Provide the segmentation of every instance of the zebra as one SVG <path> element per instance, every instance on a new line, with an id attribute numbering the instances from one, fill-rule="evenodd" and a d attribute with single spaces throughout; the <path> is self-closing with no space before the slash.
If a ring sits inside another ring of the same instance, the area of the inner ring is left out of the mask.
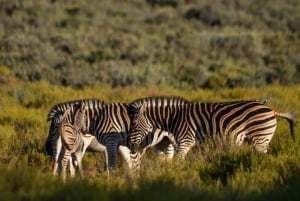
<path id="1" fill-rule="evenodd" d="M 46 152 L 51 156 L 55 158 L 55 155 L 58 153 L 57 148 L 60 148 L 60 143 L 58 132 L 58 127 L 59 123 L 62 119 L 62 117 L 64 113 L 67 109 L 71 108 L 71 113 L 73 114 L 72 109 L 73 111 L 73 106 L 79 105 L 83 103 L 87 106 L 89 110 L 93 110 L 94 113 L 99 113 L 100 110 L 104 104 L 104 102 L 100 100 L 96 99 L 83 99 L 81 100 L 77 100 L 65 102 L 56 105 L 51 108 L 49 112 L 47 117 L 47 121 L 51 121 L 51 123 L 47 139 L 45 144 Z M 89 146 L 88 148 L 91 150 L 95 151 L 99 151 L 96 142 L 91 144 L 96 146 Z M 69 116 L 68 118 L 74 118 L 74 114 L 73 116 Z"/>
<path id="2" fill-rule="evenodd" d="M 85 112 L 86 108 L 84 103 L 75 111 L 74 120 L 73 124 L 70 120 L 71 112 L 71 108 L 68 108 L 64 113 L 61 121 L 58 126 L 58 132 L 61 139 L 63 150 L 62 149 L 63 155 L 61 158 L 63 171 L 62 172 L 63 180 L 66 181 L 66 170 L 68 162 L 70 162 L 70 166 L 72 165 L 70 160 L 71 158 L 71 154 L 74 154 L 79 170 L 81 177 L 83 177 L 82 162 L 82 154 L 90 142 L 90 136 L 83 135 L 83 131 L 84 133 L 86 129 L 85 121 L 86 123 L 86 117 Z M 71 171 L 71 176 L 74 177 L 74 172 L 75 171 Z"/>
<path id="3" fill-rule="evenodd" d="M 85 111 L 87 117 L 86 122 L 87 128 L 86 132 L 94 136 L 94 139 L 90 140 L 88 148 L 94 151 L 103 151 L 105 154 L 105 161 L 107 173 L 109 173 L 109 169 L 111 169 L 115 164 L 117 152 L 118 148 L 120 153 L 127 162 L 130 168 L 130 152 L 127 146 L 119 146 L 122 141 L 127 141 L 126 132 L 129 127 L 129 122 L 127 122 L 127 114 L 123 115 L 124 111 L 127 112 L 125 105 L 119 104 L 110 104 L 106 105 L 101 101 L 93 99 L 86 99 L 82 100 L 77 100 L 59 104 L 53 107 L 49 112 L 48 119 L 53 120 L 50 127 L 48 138 L 46 144 L 46 148 L 53 156 L 54 150 L 58 159 L 59 151 L 55 151 L 61 149 L 61 143 L 57 137 L 57 120 L 53 119 L 54 117 L 59 118 L 60 114 L 69 106 L 76 105 L 82 102 L 86 103 L 88 109 Z M 54 166 L 53 172 L 57 171 L 58 168 Z M 81 154 L 84 155 L 84 152 Z"/>
<path id="4" fill-rule="evenodd" d="M 276 112 L 262 102 L 256 100 L 234 101 L 230 102 L 212 103 L 191 102 L 173 107 L 169 105 L 155 104 L 158 102 L 165 102 L 173 98 L 167 97 L 163 97 L 155 98 L 146 103 L 133 105 L 134 110 L 131 110 L 132 122 L 130 132 L 130 140 L 129 145 L 132 152 L 135 153 L 143 140 L 153 129 L 158 128 L 173 133 L 178 147 L 178 157 L 184 159 L 189 151 L 197 142 L 202 143 L 209 139 L 215 139 L 216 137 L 223 140 L 232 140 L 238 147 L 246 141 L 250 143 L 258 152 L 266 153 L 270 142 L 275 132 L 277 125 L 276 117 L 280 117 L 285 119 L 289 122 L 291 135 L 294 140 L 294 119 L 295 115 L 291 113 L 282 113 Z"/>
<path id="5" fill-rule="evenodd" d="M 106 169 L 109 174 L 109 169 L 113 168 L 115 165 L 117 154 L 117 150 L 118 150 L 127 163 L 130 169 L 131 167 L 131 160 L 130 151 L 127 144 L 128 140 L 128 136 L 130 125 L 130 118 L 128 114 L 128 104 L 124 103 L 118 103 L 104 104 L 98 100 L 88 99 L 85 100 L 81 100 L 68 102 L 59 104 L 53 107 L 50 111 L 48 117 L 49 120 L 52 120 L 46 145 L 47 150 L 51 153 L 56 153 L 56 158 L 58 157 L 58 153 L 56 150 L 61 150 L 61 143 L 57 137 L 57 128 L 56 119 L 59 119 L 61 114 L 68 106 L 73 105 L 79 104 L 80 101 L 82 101 L 86 104 L 88 109 L 86 110 L 87 122 L 86 121 L 87 128 L 86 132 L 94 136 L 95 140 L 91 141 L 88 148 L 98 151 L 105 151 L 105 159 Z M 56 172 L 58 168 L 55 166 L 53 172 Z"/>
<path id="6" fill-rule="evenodd" d="M 117 154 L 117 149 L 121 150 L 120 152 L 123 157 L 127 162 L 130 169 L 132 168 L 132 157 L 130 151 L 128 147 L 129 132 L 131 121 L 128 110 L 128 103 L 111 103 L 109 104 L 105 104 L 102 109 L 102 114 L 93 122 L 97 122 L 96 127 L 94 130 L 98 130 L 96 137 L 99 143 L 106 145 L 107 151 L 107 159 L 106 163 L 111 167 L 114 167 L 115 165 Z M 166 137 L 176 146 L 174 138 L 169 132 L 162 131 L 161 129 L 157 129 L 159 130 L 154 130 L 153 134 L 154 140 L 159 139 L 159 143 L 163 137 Z M 158 142 L 152 141 L 151 145 L 142 147 L 146 149 L 149 147 L 158 146 Z M 167 154 L 172 155 L 170 149 L 167 149 Z"/>
<path id="7" fill-rule="evenodd" d="M 47 121 L 51 121 L 51 123 L 48 136 L 45 145 L 47 153 L 54 158 L 53 174 L 55 175 L 59 172 L 61 172 L 61 165 L 59 161 L 59 157 L 62 149 L 62 142 L 59 134 L 59 130 L 60 123 L 66 110 L 70 110 L 67 116 L 69 122 L 74 122 L 74 108 L 79 106 L 80 104 L 84 103 L 88 109 L 93 111 L 94 113 L 98 113 L 104 102 L 96 99 L 84 99 L 82 100 L 78 100 L 65 102 L 60 104 L 53 106 L 48 115 Z M 104 151 L 104 146 L 97 142 L 96 138 L 89 134 L 85 134 L 85 139 L 84 137 L 85 143 L 89 146 L 84 148 L 82 155 L 83 156 L 86 149 L 87 148 L 90 150 L 99 152 Z M 70 161 L 70 169 L 71 175 L 74 171 L 75 167 L 73 166 L 77 164 L 76 157 L 72 157 Z M 87 125 L 87 121 L 85 124 Z"/>
<path id="8" fill-rule="evenodd" d="M 140 107 L 144 104 L 156 105 L 158 107 L 163 107 L 168 106 L 169 108 L 168 107 L 169 112 L 165 112 L 157 117 L 162 121 L 165 119 L 164 123 L 160 126 L 154 125 L 156 129 L 167 130 L 171 122 L 167 120 L 171 119 L 170 112 L 171 112 L 175 110 L 177 106 L 181 106 L 185 104 L 189 103 L 189 101 L 179 96 L 172 96 L 167 98 L 163 96 L 158 96 L 156 97 L 149 97 L 137 99 L 128 104 L 128 112 L 132 122 L 133 119 L 135 119 L 134 116 Z M 160 142 L 162 143 L 156 142 L 158 151 L 160 150 L 158 149 L 164 149 L 164 147 L 167 147 L 167 152 L 166 154 L 168 159 L 170 160 L 173 158 L 175 145 L 172 141 L 168 136 L 166 133 L 166 137 L 161 139 L 164 141 Z M 141 140 L 139 143 L 143 142 Z M 131 135 L 131 131 L 130 134 L 128 135 Z M 160 132 L 160 130 L 157 131 Z"/>

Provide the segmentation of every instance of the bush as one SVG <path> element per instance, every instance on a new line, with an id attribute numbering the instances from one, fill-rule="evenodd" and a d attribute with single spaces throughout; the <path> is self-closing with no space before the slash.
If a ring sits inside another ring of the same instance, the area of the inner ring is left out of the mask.
<path id="1" fill-rule="evenodd" d="M 223 87 L 250 86 L 249 80 L 262 76 L 253 86 L 262 86 L 270 84 L 278 84 L 288 85 L 300 82 L 298 76 L 300 72 L 297 61 L 299 49 L 298 25 L 300 2 L 291 0 L 284 3 L 280 0 L 273 2 L 256 0 L 252 2 L 230 0 L 222 1 L 207 1 L 193 0 L 185 1 L 163 0 L 129 1 L 113 1 L 102 3 L 92 0 L 83 1 L 77 0 L 64 2 L 58 1 L 25 1 L 13 0 L 8 2 L 0 2 L 0 14 L 1 18 L 0 27 L 0 65 L 9 68 L 11 74 L 18 78 L 29 81 L 45 80 L 54 84 L 79 88 L 98 85 L 118 87 L 131 86 L 167 85 L 174 88 Z M 226 68 L 214 68 L 219 65 L 226 66 Z M 228 67 L 229 63 L 235 67 Z M 283 73 L 289 75 L 284 78 Z M 232 68 L 236 69 L 231 73 Z"/>

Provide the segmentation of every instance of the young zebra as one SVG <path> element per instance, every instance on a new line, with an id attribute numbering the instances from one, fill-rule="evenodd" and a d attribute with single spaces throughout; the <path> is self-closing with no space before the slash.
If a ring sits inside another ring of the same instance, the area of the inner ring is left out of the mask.
<path id="1" fill-rule="evenodd" d="M 292 138 L 294 134 L 293 128 L 294 124 L 294 115 L 290 113 L 279 113 L 274 111 L 263 103 L 258 101 L 240 101 L 220 103 L 202 103 L 196 102 L 192 103 L 188 103 L 174 107 L 168 105 L 154 104 L 158 99 L 164 99 L 159 102 L 164 102 L 169 99 L 174 99 L 167 97 L 159 97 L 138 107 L 132 104 L 136 110 L 132 110 L 132 121 L 130 133 L 130 146 L 133 153 L 136 152 L 142 141 L 153 129 L 158 128 L 173 133 L 178 146 L 178 157 L 185 158 L 189 150 L 194 146 L 196 142 L 202 143 L 209 139 L 219 138 L 225 141 L 229 140 L 239 146 L 245 141 L 248 141 L 257 151 L 266 153 L 270 142 L 273 136 L 277 126 L 276 117 L 281 117 L 289 121 Z"/>
<path id="2" fill-rule="evenodd" d="M 71 112 L 70 108 L 65 111 L 63 115 L 62 120 L 59 124 L 58 128 L 58 132 L 61 139 L 63 156 L 62 157 L 62 172 L 63 180 L 67 179 L 66 178 L 66 169 L 69 162 L 70 162 L 70 170 L 72 166 L 71 155 L 74 155 L 78 164 L 77 164 L 82 178 L 83 177 L 82 162 L 82 154 L 91 141 L 90 135 L 85 136 L 83 133 L 86 131 L 86 114 L 85 110 L 87 109 L 83 102 L 81 106 L 77 111 L 75 108 L 75 113 L 74 122 L 70 121 Z M 75 172 L 71 172 L 71 176 L 73 177 Z"/>
<path id="3" fill-rule="evenodd" d="M 70 101 L 58 104 L 52 107 L 52 108 L 49 112 L 47 117 L 47 121 L 51 121 L 48 137 L 45 144 L 46 150 L 48 154 L 54 158 L 57 156 L 57 150 L 60 150 L 59 141 L 59 137 L 57 129 L 58 129 L 59 122 L 60 122 L 65 111 L 70 108 L 71 110 L 70 121 L 72 121 L 73 123 L 74 117 L 73 110 L 74 106 L 77 107 L 83 102 L 88 108 L 88 109 L 93 111 L 95 113 L 99 112 L 102 107 L 102 105 L 104 105 L 103 101 L 96 99 L 81 99 L 83 100 L 78 100 Z M 98 150 L 97 144 L 93 143 L 94 147 L 88 146 L 89 150 L 96 151 L 100 151 L 102 150 Z"/>
<path id="4" fill-rule="evenodd" d="M 62 170 L 61 164 L 59 158 L 62 151 L 62 144 L 58 129 L 59 129 L 60 123 L 63 118 L 64 113 L 66 119 L 70 122 L 74 122 L 75 115 L 76 109 L 80 108 L 81 103 L 84 103 L 88 109 L 94 108 L 93 109 L 94 112 L 99 111 L 99 108 L 101 108 L 103 103 L 102 101 L 94 99 L 86 99 L 82 100 L 78 100 L 67 102 L 60 104 L 54 106 L 50 111 L 48 115 L 48 121 L 51 121 L 48 137 L 46 143 L 46 152 L 54 158 L 53 174 L 55 175 Z M 90 134 L 85 134 L 84 137 L 85 144 L 89 146 L 84 148 L 82 151 L 82 157 L 84 154 L 87 147 L 90 150 L 100 152 L 104 151 L 104 146 L 98 143 L 98 142 L 94 136 Z M 70 164 L 70 171 L 73 176 L 75 169 L 74 165 L 78 164 L 75 157 L 71 157 Z M 65 114 L 65 110 L 69 110 L 69 112 Z"/>

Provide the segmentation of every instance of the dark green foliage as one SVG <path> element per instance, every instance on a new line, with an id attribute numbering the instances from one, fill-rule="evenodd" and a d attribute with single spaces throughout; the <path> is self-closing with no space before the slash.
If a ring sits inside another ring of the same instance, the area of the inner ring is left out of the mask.
<path id="1" fill-rule="evenodd" d="M 0 66 L 8 67 L 14 76 L 30 81 L 45 80 L 57 85 L 72 86 L 76 88 L 82 88 L 86 86 L 105 85 L 114 87 L 123 86 L 167 86 L 187 89 L 200 87 L 219 88 L 241 86 L 262 86 L 276 83 L 286 85 L 299 83 L 300 68 L 299 63 L 300 41 L 299 37 L 300 7 L 299 1 L 293 0 L 259 1 L 261 0 L 245 1 L 228 0 L 224 1 L 178 0 L 166 0 L 122 1 L 116 0 L 101 2 L 94 0 L 54 1 L 16 0 L 4 1 L 0 2 Z"/>

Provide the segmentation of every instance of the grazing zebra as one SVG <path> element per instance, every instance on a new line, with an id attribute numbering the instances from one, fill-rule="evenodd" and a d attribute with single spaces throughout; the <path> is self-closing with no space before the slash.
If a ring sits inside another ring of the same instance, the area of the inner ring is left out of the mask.
<path id="1" fill-rule="evenodd" d="M 149 133 L 142 141 L 138 151 L 136 152 L 132 152 L 130 156 L 131 156 L 132 161 L 133 165 L 132 168 L 137 169 L 141 168 L 140 167 L 140 160 L 141 158 L 145 153 L 148 148 L 160 145 L 163 141 L 168 144 L 163 144 L 161 148 L 163 149 L 167 146 L 167 151 L 166 156 L 167 154 L 167 159 L 169 160 L 173 159 L 174 149 L 177 151 L 178 147 L 173 134 L 168 132 L 166 132 L 160 129 L 154 129 L 153 132 Z M 169 140 L 162 141 L 165 139 L 163 138 L 167 138 Z M 171 142 L 171 147 L 170 145 Z"/>
<path id="2" fill-rule="evenodd" d="M 105 153 L 106 165 L 107 171 L 115 165 L 117 154 L 117 149 L 131 168 L 131 160 L 130 151 L 127 145 L 128 139 L 128 134 L 130 126 L 130 119 L 128 115 L 127 104 L 121 103 L 115 103 L 104 105 L 101 101 L 90 99 L 86 100 L 81 100 L 62 103 L 53 107 L 50 111 L 48 117 L 49 120 L 52 120 L 48 138 L 46 144 L 46 148 L 48 152 L 53 156 L 55 153 L 55 158 L 58 158 L 59 152 L 55 150 L 61 150 L 61 143 L 59 138 L 57 138 L 57 122 L 61 115 L 64 110 L 71 105 L 75 105 L 80 103 L 81 101 L 85 103 L 87 106 L 86 114 L 87 118 L 86 122 L 87 128 L 86 132 L 94 136 L 95 136 L 95 140 L 91 141 L 88 148 L 97 151 L 104 151 Z M 58 168 L 56 164 L 53 171 L 56 172 Z"/>
<path id="3" fill-rule="evenodd" d="M 148 134 L 152 132 L 152 129 L 160 129 L 166 131 L 168 131 L 170 126 L 172 123 L 172 116 L 176 110 L 177 107 L 187 104 L 189 101 L 181 97 L 171 96 L 173 97 L 166 97 L 160 96 L 158 97 L 151 97 L 143 98 L 135 100 L 129 104 L 128 109 L 129 117 L 130 115 L 131 120 L 136 119 L 135 116 L 136 113 L 142 105 L 147 104 L 148 104 L 152 107 L 153 106 L 157 106 L 157 111 L 161 108 L 167 107 L 168 109 L 161 113 L 157 116 L 158 122 L 163 122 L 162 124 L 158 125 L 152 124 L 154 125 L 147 125 L 147 122 L 140 123 L 139 126 L 144 126 L 142 125 L 148 126 L 149 131 L 151 127 L 151 130 Z M 162 143 L 167 143 L 167 158 L 172 159 L 174 152 L 174 148 L 173 144 L 171 140 L 164 140 L 167 138 L 163 138 L 164 142 Z M 144 140 L 140 139 L 139 144 Z M 151 112 L 156 113 L 156 109 Z M 135 123 L 131 122 L 134 124 L 139 124 L 135 122 Z M 130 136 L 130 143 L 132 137 Z M 129 135 L 131 135 L 131 131 L 130 133 Z"/>
<path id="4" fill-rule="evenodd" d="M 239 101 L 219 103 L 202 103 L 198 102 L 188 103 L 181 105 L 177 105 L 175 108 L 168 105 L 164 106 L 160 104 L 153 104 L 158 102 L 158 98 L 162 102 L 172 99 L 167 97 L 163 98 L 160 97 L 146 103 L 141 106 L 131 110 L 132 121 L 130 133 L 130 147 L 132 152 L 135 153 L 143 140 L 153 129 L 158 128 L 173 133 L 178 146 L 178 157 L 185 158 L 189 150 L 194 146 L 196 142 L 202 143 L 209 138 L 214 140 L 216 136 L 218 139 L 233 141 L 238 147 L 245 141 L 249 142 L 257 151 L 266 153 L 270 142 L 273 136 L 277 126 L 276 117 L 281 117 L 289 121 L 292 138 L 294 135 L 294 115 L 290 113 L 280 113 L 276 112 L 261 102 L 253 100 L 247 101 Z"/>
<path id="5" fill-rule="evenodd" d="M 97 130 L 101 131 L 100 134 L 96 135 L 97 140 L 102 144 L 106 145 L 107 151 L 107 164 L 109 164 L 109 167 L 113 167 L 115 165 L 117 154 L 117 149 L 122 150 L 121 154 L 128 164 L 130 169 L 132 167 L 130 151 L 128 147 L 128 139 L 129 139 L 128 135 L 130 127 L 131 122 L 130 118 L 128 114 L 128 104 L 124 103 L 110 103 L 112 104 L 107 104 L 103 106 L 102 111 L 102 115 L 99 116 L 95 122 L 97 122 Z M 160 130 L 154 130 L 153 135 L 153 139 L 150 146 L 145 146 L 141 148 L 147 149 L 149 147 L 155 146 L 160 142 L 162 138 L 166 137 L 172 142 L 170 143 L 176 144 L 174 139 L 170 133 Z M 170 153 L 169 148 L 167 154 L 171 155 L 174 153 Z M 155 142 L 158 138 L 159 141 Z"/>
<path id="6" fill-rule="evenodd" d="M 143 156 L 148 148 L 152 147 L 157 146 L 158 143 L 163 142 L 161 141 L 165 138 L 167 138 L 169 143 L 171 143 L 172 147 L 176 149 L 178 148 L 175 139 L 174 135 L 172 133 L 164 131 L 160 129 L 154 129 L 152 133 L 148 134 L 145 139 L 144 139 L 141 143 L 140 149 L 141 148 L 140 152 L 141 156 Z M 173 155 L 173 153 L 170 154 Z"/>
<path id="7" fill-rule="evenodd" d="M 71 112 L 70 108 L 65 111 L 63 115 L 62 120 L 59 124 L 58 128 L 58 132 L 61 139 L 63 150 L 62 148 L 63 155 L 61 160 L 62 162 L 62 168 L 63 168 L 62 172 L 63 180 L 67 179 L 66 178 L 66 169 L 69 161 L 72 166 L 71 155 L 72 153 L 76 158 L 77 164 L 82 178 L 83 177 L 82 162 L 82 154 L 87 146 L 85 143 L 89 143 L 90 137 L 85 137 L 82 133 L 86 131 L 86 117 L 85 112 L 86 108 L 84 102 L 79 109 L 75 110 L 74 120 L 73 124 L 70 120 Z M 74 176 L 74 172 L 71 171 L 71 176 Z"/>

